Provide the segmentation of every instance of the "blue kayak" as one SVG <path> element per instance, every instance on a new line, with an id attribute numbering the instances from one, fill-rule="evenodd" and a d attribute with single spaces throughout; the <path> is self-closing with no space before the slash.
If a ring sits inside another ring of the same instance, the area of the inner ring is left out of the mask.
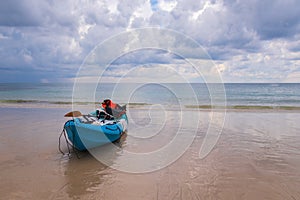
<path id="1" fill-rule="evenodd" d="M 113 142 L 117 140 L 121 137 L 122 133 L 127 130 L 128 119 L 126 114 L 122 114 L 121 116 L 113 120 L 109 120 L 97 119 L 97 117 L 93 115 L 89 115 L 83 116 L 79 118 L 75 118 L 66 122 L 64 128 L 66 131 L 68 139 L 72 144 L 75 148 L 81 151 L 93 148 L 109 143 Z"/>

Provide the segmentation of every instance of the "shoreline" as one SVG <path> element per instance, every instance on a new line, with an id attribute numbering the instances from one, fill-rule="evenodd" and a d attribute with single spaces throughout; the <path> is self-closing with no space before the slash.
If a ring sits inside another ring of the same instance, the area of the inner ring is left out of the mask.
<path id="1" fill-rule="evenodd" d="M 255 113 L 259 112 L 264 113 L 282 113 L 280 112 L 287 113 L 300 113 L 300 107 L 296 106 L 277 106 L 255 105 L 238 105 L 222 106 L 200 105 L 183 105 L 182 107 L 178 106 L 166 105 L 165 110 L 170 111 L 192 111 L 209 112 L 213 111 L 214 112 L 248 112 Z M 19 101 L 17 100 L 13 102 L 8 101 L 4 103 L 0 101 L 0 108 L 30 108 L 51 109 L 55 109 L 59 108 L 66 109 L 71 109 L 75 107 L 77 109 L 93 109 L 99 106 L 101 104 L 85 102 L 80 102 L 72 104 L 71 102 L 55 102 L 51 103 L 47 102 L 40 102 L 31 100 L 25 101 Z M 155 108 L 156 104 L 138 103 L 130 103 L 126 105 L 128 109 L 137 110 L 158 110 L 162 107 Z"/>

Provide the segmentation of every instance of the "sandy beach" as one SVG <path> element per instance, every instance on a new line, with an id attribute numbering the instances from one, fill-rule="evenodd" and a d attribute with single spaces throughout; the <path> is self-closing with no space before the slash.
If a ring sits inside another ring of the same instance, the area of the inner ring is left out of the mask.
<path id="1" fill-rule="evenodd" d="M 228 112 L 223 131 L 216 145 L 207 157 L 199 159 L 199 151 L 207 129 L 208 110 L 201 112 L 201 122 L 194 141 L 179 159 L 160 170 L 149 173 L 141 173 L 135 174 L 118 171 L 101 163 L 87 152 L 79 153 L 80 160 L 73 153 L 71 157 L 63 156 L 58 150 L 58 138 L 65 121 L 63 115 L 71 109 L 66 107 L 48 108 L 18 108 L 11 106 L 10 108 L 1 106 L 0 158 L 0 194 L 2 199 L 135 199 L 257 199 L 300 199 L 300 134 L 300 112 L 242 111 Z M 154 150 L 161 147 L 176 128 L 174 124 L 168 122 L 167 118 L 166 127 L 160 132 L 166 135 L 159 144 L 157 137 L 149 137 L 140 143 L 137 143 L 132 134 L 135 127 L 129 120 L 128 133 L 124 135 L 118 145 L 124 150 L 140 152 Z M 133 109 L 131 117 L 135 124 L 148 124 L 147 112 L 143 110 Z M 117 163 L 123 154 L 119 152 L 112 152 L 112 163 Z M 176 115 L 176 111 L 168 111 L 168 116 Z M 155 120 L 155 114 L 151 120 Z"/>

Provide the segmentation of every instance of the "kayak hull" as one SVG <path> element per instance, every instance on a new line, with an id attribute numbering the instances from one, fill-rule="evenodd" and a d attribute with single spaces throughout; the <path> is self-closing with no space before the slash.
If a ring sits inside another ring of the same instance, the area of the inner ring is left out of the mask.
<path id="1" fill-rule="evenodd" d="M 66 122 L 64 126 L 67 134 L 68 139 L 72 144 L 75 148 L 81 151 L 101 146 L 105 144 L 113 142 L 119 139 L 124 131 L 126 131 L 128 122 L 126 114 L 124 114 L 117 120 L 107 120 L 103 123 L 84 123 L 78 118 L 73 119 Z"/>

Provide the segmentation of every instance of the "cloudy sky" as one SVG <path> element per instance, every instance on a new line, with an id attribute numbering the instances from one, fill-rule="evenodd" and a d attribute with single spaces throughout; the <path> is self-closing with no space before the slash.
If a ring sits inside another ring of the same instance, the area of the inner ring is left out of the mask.
<path id="1" fill-rule="evenodd" d="M 193 39 L 207 51 L 221 75 L 224 82 L 300 82 L 300 8 L 298 0 L 201 0 L 126 0 L 122 1 L 112 0 L 67 0 L 63 1 L 45 0 L 12 0 L 0 2 L 0 82 L 58 82 L 73 81 L 81 65 L 89 54 L 98 44 L 124 32 L 147 27 L 154 27 L 163 29 L 174 30 Z M 186 63 L 171 52 L 151 49 L 148 51 L 144 50 L 117 57 L 105 73 L 107 81 L 115 81 L 123 76 L 122 69 L 135 69 L 126 80 L 134 82 L 154 74 L 161 75 L 170 71 L 181 72 L 180 75 L 189 80 L 197 80 L 199 74 L 189 68 Z M 176 82 L 176 78 L 171 80 Z"/>

